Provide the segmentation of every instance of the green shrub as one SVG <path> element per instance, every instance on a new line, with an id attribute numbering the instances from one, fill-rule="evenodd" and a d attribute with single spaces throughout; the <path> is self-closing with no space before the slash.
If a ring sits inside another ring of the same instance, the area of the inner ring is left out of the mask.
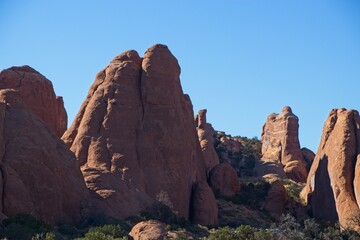
<path id="1" fill-rule="evenodd" d="M 37 234 L 32 237 L 32 240 L 56 240 L 56 237 L 54 233 L 52 232 L 46 232 L 48 233 L 43 233 Z"/>
<path id="2" fill-rule="evenodd" d="M 78 240 L 93 240 L 100 239 L 98 240 L 118 239 L 127 239 L 127 234 L 122 228 L 120 225 L 105 225 L 103 226 L 93 227 L 88 230 L 88 231 L 83 238 L 78 238 Z"/>
<path id="3" fill-rule="evenodd" d="M 219 197 L 225 200 L 230 201 L 236 204 L 246 205 L 254 209 L 260 209 L 262 204 L 264 201 L 271 186 L 270 184 L 265 181 L 261 179 L 246 181 L 246 179 L 243 179 L 241 183 L 241 189 L 240 193 L 230 197 L 227 197 L 221 196 Z"/>
<path id="4" fill-rule="evenodd" d="M 0 233 L 0 238 L 17 239 L 30 239 L 36 234 L 45 233 L 51 231 L 51 226 L 40 220 L 28 214 L 19 214 L 7 219 L 2 220 L 2 225 Z"/>

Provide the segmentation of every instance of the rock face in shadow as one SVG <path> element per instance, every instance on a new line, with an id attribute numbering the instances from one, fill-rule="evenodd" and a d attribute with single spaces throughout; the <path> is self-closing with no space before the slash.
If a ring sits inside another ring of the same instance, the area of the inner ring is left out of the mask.
<path id="1" fill-rule="evenodd" d="M 127 51 L 114 58 L 106 68 L 96 75 L 96 79 L 89 91 L 88 95 L 71 127 L 65 132 L 63 139 L 75 154 L 80 164 L 87 186 L 91 190 L 95 205 L 101 213 L 111 217 L 121 218 L 133 215 L 152 206 L 158 195 L 165 192 L 175 211 L 182 217 L 189 218 L 190 214 L 190 203 L 193 196 L 192 190 L 195 183 L 206 181 L 206 169 L 194 123 L 192 106 L 189 96 L 183 93 L 179 78 L 180 68 L 177 60 L 165 45 L 155 45 L 147 50 L 143 59 L 134 51 Z M 214 213 L 218 210 L 212 206 L 205 211 Z M 212 218 L 205 224 L 214 224 Z"/>
<path id="2" fill-rule="evenodd" d="M 360 227 L 349 220 L 353 215 L 359 211 L 360 201 L 360 152 L 360 118 L 358 112 L 354 110 L 335 109 L 330 112 L 329 116 L 324 125 L 321 141 L 316 155 L 310 170 L 306 186 L 300 194 L 311 206 L 315 218 L 327 221 L 335 222 L 338 220 L 341 226 L 345 228 L 351 228 L 360 231 Z"/>
<path id="3" fill-rule="evenodd" d="M 0 72 L 0 89 L 16 89 L 24 101 L 25 106 L 32 110 L 36 114 L 60 137 L 61 137 L 67 128 L 67 115 L 62 97 L 56 97 L 52 84 L 48 79 L 32 68 L 28 66 L 23 66 L 21 67 L 11 67 Z"/>
<path id="4" fill-rule="evenodd" d="M 0 211 L 4 214 L 9 217 L 13 216 L 19 213 L 27 213 L 42 219 L 51 224 L 58 224 L 65 223 L 76 224 L 86 213 L 87 202 L 90 198 L 79 168 L 78 163 L 74 155 L 68 148 L 40 118 L 25 106 L 22 93 L 12 89 L 0 90 L 0 155 L 1 163 L 0 167 L 1 173 L 1 197 Z"/>
<path id="5" fill-rule="evenodd" d="M 277 163 L 282 165 L 287 176 L 292 179 L 299 182 L 306 182 L 307 173 L 298 138 L 298 130 L 299 126 L 298 121 L 298 117 L 292 113 L 292 111 L 290 107 L 285 106 L 280 114 L 271 114 L 267 117 L 267 121 L 263 127 L 262 135 L 261 139 L 262 143 L 262 160 Z"/>
<path id="6" fill-rule="evenodd" d="M 207 123 L 206 116 L 207 111 L 208 110 L 204 109 L 199 111 L 195 118 L 195 123 L 201 148 L 201 149 L 203 153 L 207 173 L 208 175 L 213 168 L 214 167 L 220 163 L 219 158 L 215 150 L 214 143 L 215 142 L 214 137 L 215 131 L 210 123 Z"/>

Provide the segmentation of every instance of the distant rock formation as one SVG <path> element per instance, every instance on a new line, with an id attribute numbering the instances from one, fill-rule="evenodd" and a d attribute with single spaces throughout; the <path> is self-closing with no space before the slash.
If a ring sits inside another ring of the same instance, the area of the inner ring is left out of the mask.
<path id="1" fill-rule="evenodd" d="M 125 52 L 114 58 L 104 70 L 97 74 L 96 79 L 89 91 L 88 95 L 71 127 L 65 132 L 63 139 L 75 154 L 79 161 L 87 186 L 91 191 L 94 198 L 94 204 L 104 215 L 116 218 L 121 218 L 136 214 L 140 211 L 152 206 L 160 193 L 164 193 L 179 216 L 190 218 L 190 203 L 196 201 L 197 196 L 207 195 L 207 201 L 215 204 L 203 204 L 199 212 L 196 203 L 193 210 L 197 216 L 202 215 L 217 216 L 217 211 L 214 195 L 205 188 L 196 187 L 199 183 L 206 182 L 206 169 L 194 123 L 192 105 L 188 95 L 183 94 L 179 79 L 180 69 L 177 59 L 173 56 L 167 47 L 163 45 L 155 45 L 147 50 L 143 59 L 134 50 Z M 206 219 L 202 224 L 216 224 L 218 220 L 214 217 Z"/>
<path id="2" fill-rule="evenodd" d="M 282 165 L 287 176 L 292 179 L 299 182 L 306 182 L 307 173 L 298 138 L 298 117 L 292 113 L 292 111 L 290 107 L 285 106 L 280 114 L 271 114 L 267 117 L 267 121 L 263 127 L 262 135 L 261 139 L 262 143 L 262 160 L 266 162 L 272 161 Z"/>
<path id="3" fill-rule="evenodd" d="M 86 214 L 87 201 L 89 200 L 89 194 L 80 171 L 78 163 L 74 155 L 68 148 L 42 120 L 28 108 L 24 101 L 33 101 L 26 98 L 32 91 L 36 93 L 39 89 L 35 82 L 32 90 L 28 84 L 28 91 L 22 89 L 18 91 L 12 89 L 0 90 L 0 172 L 0 192 L 1 198 L 0 211 L 8 217 L 21 213 L 31 214 L 51 224 L 76 223 Z M 52 114 L 55 109 L 47 109 Z M 44 96 L 48 93 L 37 93 Z"/>
<path id="4" fill-rule="evenodd" d="M 13 89 L 17 90 L 23 100 L 25 105 L 41 118 L 60 138 L 67 129 L 67 116 L 62 97 L 56 97 L 52 84 L 48 79 L 32 68 L 28 66 L 23 66 L 21 67 L 11 67 L 0 72 L 0 89 Z"/>
<path id="5" fill-rule="evenodd" d="M 213 167 L 219 164 L 220 163 L 219 158 L 216 152 L 214 147 L 215 141 L 214 136 L 215 132 L 211 124 L 207 123 L 206 116 L 207 111 L 208 110 L 204 109 L 199 111 L 195 118 L 195 123 L 201 148 L 202 150 L 205 162 L 207 174 L 209 174 Z"/>
<path id="6" fill-rule="evenodd" d="M 339 221 L 340 225 L 345 228 L 352 228 L 360 232 L 360 227 L 358 224 L 354 226 L 351 220 L 354 214 L 359 214 L 360 200 L 360 119 L 359 114 L 356 110 L 335 109 L 330 112 L 329 116 L 324 125 L 321 141 L 316 155 L 310 170 L 306 185 L 300 195 L 310 204 L 314 218 L 334 222 Z"/>
<path id="7" fill-rule="evenodd" d="M 311 150 L 307 148 L 303 147 L 302 149 L 301 147 L 301 152 L 303 156 L 304 161 L 305 160 L 307 172 L 311 171 L 310 170 L 310 168 L 312 164 L 315 157 L 315 153 Z"/>

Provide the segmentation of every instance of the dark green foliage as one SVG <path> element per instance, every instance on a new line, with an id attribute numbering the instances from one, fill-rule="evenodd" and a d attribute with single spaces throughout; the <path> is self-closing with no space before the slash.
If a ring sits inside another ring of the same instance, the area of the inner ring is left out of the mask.
<path id="1" fill-rule="evenodd" d="M 35 234 L 32 238 L 32 240 L 56 240 L 56 237 L 54 233 L 52 232 L 49 232 L 45 233 Z"/>
<path id="2" fill-rule="evenodd" d="M 78 240 L 98 240 L 123 239 L 127 239 L 127 234 L 122 228 L 120 225 L 103 225 L 105 226 L 94 227 L 90 228 L 83 238 L 78 238 Z"/>
<path id="3" fill-rule="evenodd" d="M 31 239 L 33 235 L 42 233 L 51 232 L 51 226 L 40 220 L 39 220 L 28 214 L 19 214 L 13 217 L 3 220 L 0 232 L 0 238 L 17 239 Z"/>
<path id="4" fill-rule="evenodd" d="M 270 240 L 275 239 L 274 235 L 271 231 L 267 230 L 260 229 L 260 230 L 250 226 L 246 225 L 240 225 L 239 227 L 235 228 L 223 227 L 225 228 L 220 228 L 215 231 L 211 232 L 211 233 L 208 238 L 208 239 L 213 240 Z"/>
<path id="5" fill-rule="evenodd" d="M 215 149 L 220 159 L 230 159 L 230 163 L 236 170 L 239 176 L 244 177 L 249 176 L 253 176 L 253 169 L 255 165 L 257 159 L 261 159 L 261 143 L 256 136 L 252 139 L 245 137 L 238 136 L 232 137 L 229 135 L 219 134 L 215 134 Z M 242 146 L 239 152 L 228 151 L 224 145 L 219 139 L 224 136 L 235 139 L 240 142 Z"/>
<path id="6" fill-rule="evenodd" d="M 240 193 L 235 195 L 231 197 L 225 197 L 219 196 L 222 198 L 228 201 L 230 201 L 236 204 L 246 205 L 254 209 L 260 209 L 264 201 L 271 186 L 270 184 L 265 181 L 261 179 L 257 179 L 257 181 L 246 181 L 246 179 L 243 179 L 241 183 L 241 189 Z"/>

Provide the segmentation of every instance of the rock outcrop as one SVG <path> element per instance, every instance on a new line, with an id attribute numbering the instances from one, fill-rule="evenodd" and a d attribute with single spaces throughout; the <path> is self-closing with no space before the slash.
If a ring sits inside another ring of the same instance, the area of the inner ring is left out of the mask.
<path id="1" fill-rule="evenodd" d="M 23 66 L 21 67 L 11 67 L 0 72 L 0 89 L 16 89 L 24 101 L 25 106 L 32 110 L 36 114 L 60 137 L 61 137 L 67 128 L 67 116 L 62 97 L 56 97 L 52 84 L 48 79 L 32 68 L 28 66 Z"/>
<path id="2" fill-rule="evenodd" d="M 24 101 L 31 100 L 22 98 L 27 96 L 23 92 L 11 89 L 0 90 L 0 168 L 1 172 L 0 177 L 0 192 L 1 198 L 0 211 L 4 214 L 9 217 L 13 216 L 19 213 L 26 213 L 42 219 L 51 224 L 69 223 L 74 224 L 78 222 L 86 213 L 86 206 L 89 196 L 75 156 L 68 148 L 40 118 L 25 106 Z M 35 92 L 39 90 L 35 85 Z"/>
<path id="3" fill-rule="evenodd" d="M 144 221 L 140 222 L 133 227 L 129 234 L 134 240 L 156 240 L 171 239 L 175 239 L 177 238 L 177 234 L 173 232 L 168 231 L 165 224 L 161 222 L 154 220 L 150 220 L 148 221 Z"/>
<path id="4" fill-rule="evenodd" d="M 218 218 L 217 203 L 215 199 L 214 194 L 212 190 L 206 182 L 197 182 L 194 186 L 192 199 L 191 204 L 192 209 L 191 210 L 191 221 L 203 225 L 213 225 L 213 226 L 218 224 Z M 209 211 L 209 209 L 213 209 L 216 208 L 216 211 Z"/>
<path id="5" fill-rule="evenodd" d="M 320 144 L 316 155 L 310 170 L 306 185 L 300 195 L 310 204 L 314 218 L 334 222 L 339 221 L 340 225 L 345 228 L 353 228 L 360 232 L 360 226 L 354 226 L 350 220 L 354 214 L 358 213 L 360 204 L 360 122 L 360 118 L 358 112 L 354 110 L 335 109 L 330 112 L 329 116 L 324 125 Z"/>
<path id="6" fill-rule="evenodd" d="M 219 158 L 215 150 L 214 145 L 214 137 L 215 131 L 210 123 L 207 123 L 206 116 L 207 111 L 208 110 L 204 109 L 199 111 L 195 118 L 195 123 L 201 148 L 203 153 L 207 173 L 208 175 L 213 168 L 213 167 L 219 164 L 220 163 Z"/>
<path id="7" fill-rule="evenodd" d="M 209 182 L 212 189 L 215 194 L 215 195 L 232 196 L 239 192 L 240 190 L 240 183 L 237 174 L 236 170 L 228 163 L 221 163 L 213 168 L 210 174 Z"/>
<path id="8" fill-rule="evenodd" d="M 292 108 L 285 106 L 280 114 L 270 114 L 267 118 L 267 120 L 263 128 L 261 140 L 262 142 L 262 160 L 267 161 L 272 161 L 280 164 L 284 166 L 284 170 L 287 176 L 292 179 L 299 182 L 306 182 L 307 173 L 302 155 L 298 138 L 298 117 L 292 113 Z"/>
<path id="9" fill-rule="evenodd" d="M 192 105 L 188 95 L 183 94 L 179 79 L 180 69 L 177 59 L 173 56 L 167 47 L 163 45 L 155 45 L 147 50 L 143 59 L 134 51 L 127 51 L 114 58 L 104 70 L 97 74 L 96 79 L 89 91 L 88 95 L 71 127 L 65 132 L 63 139 L 75 154 L 80 164 L 87 186 L 91 190 L 93 198 L 98 200 L 93 202 L 100 212 L 110 217 L 121 218 L 135 214 L 152 205 L 160 193 L 166 193 L 175 211 L 182 217 L 189 218 L 190 212 L 190 202 L 193 197 L 192 190 L 196 183 L 206 181 L 206 169 L 194 123 Z M 211 205 L 206 211 L 214 215 L 218 212 L 216 206 Z M 209 219 L 205 224 L 214 224 L 215 219 Z M 208 195 L 208 201 L 215 201 L 214 196 Z"/>
<path id="10" fill-rule="evenodd" d="M 315 157 L 315 153 L 309 149 L 304 147 L 302 149 L 301 147 L 301 152 L 303 156 L 303 160 L 304 158 L 306 165 L 306 169 L 308 173 L 310 170 L 310 168 L 312 164 Z"/>
<path id="11" fill-rule="evenodd" d="M 288 200 L 288 196 L 285 188 L 282 182 L 278 180 L 275 181 L 270 183 L 272 185 L 271 186 L 266 197 L 265 202 L 264 209 L 269 212 L 270 215 L 277 221 L 279 221 L 282 214 L 286 213 L 285 212 L 286 205 Z"/>

